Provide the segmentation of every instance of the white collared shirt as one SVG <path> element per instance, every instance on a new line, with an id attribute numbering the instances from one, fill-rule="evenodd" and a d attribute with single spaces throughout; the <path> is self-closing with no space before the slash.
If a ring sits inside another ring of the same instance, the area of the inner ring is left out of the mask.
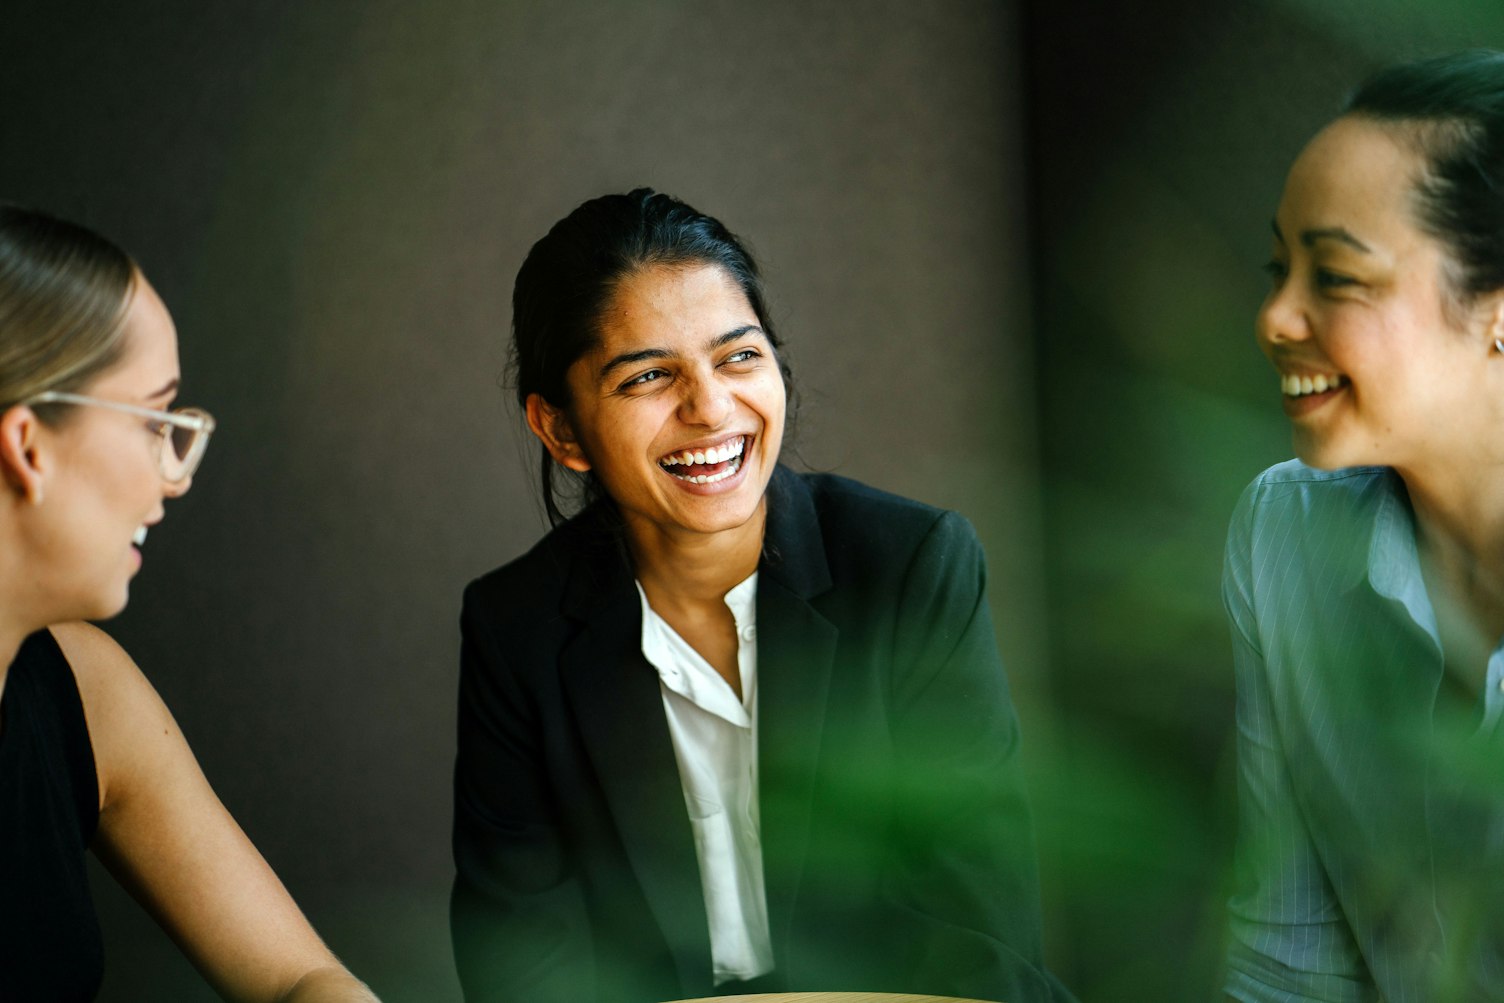
<path id="1" fill-rule="evenodd" d="M 747 980 L 772 971 L 774 964 L 764 890 L 758 800 L 755 600 L 757 579 L 756 571 L 724 596 L 736 624 L 742 700 L 713 667 L 651 608 L 640 584 L 636 585 L 642 600 L 642 652 L 659 673 L 662 697 L 696 849 L 709 928 L 714 981 Z"/>

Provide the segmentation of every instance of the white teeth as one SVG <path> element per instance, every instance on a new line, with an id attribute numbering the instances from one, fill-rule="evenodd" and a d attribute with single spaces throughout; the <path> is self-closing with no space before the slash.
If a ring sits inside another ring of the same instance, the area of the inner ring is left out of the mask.
<path id="1" fill-rule="evenodd" d="M 1293 374 L 1285 374 L 1280 377 L 1281 392 L 1286 396 L 1297 397 L 1315 393 L 1320 393 L 1343 386 L 1345 382 L 1344 377 L 1336 374 L 1297 375 Z"/>
<path id="2" fill-rule="evenodd" d="M 746 441 L 745 436 L 739 436 L 719 446 L 700 450 L 687 450 L 681 453 L 667 456 L 660 460 L 660 465 L 666 468 L 677 465 L 699 465 L 726 462 L 742 454 Z M 718 480 L 720 475 L 709 475 Z"/>
<path id="3" fill-rule="evenodd" d="M 670 475 L 684 481 L 697 484 L 712 484 L 725 479 L 735 474 L 740 468 L 742 461 L 740 456 L 735 456 L 725 470 L 709 475 L 703 475 L 685 476 L 668 471 Z"/>
<path id="4" fill-rule="evenodd" d="M 147 536 L 148 531 L 146 525 L 141 525 L 135 532 L 132 539 L 135 546 L 139 547 L 143 545 Z"/>

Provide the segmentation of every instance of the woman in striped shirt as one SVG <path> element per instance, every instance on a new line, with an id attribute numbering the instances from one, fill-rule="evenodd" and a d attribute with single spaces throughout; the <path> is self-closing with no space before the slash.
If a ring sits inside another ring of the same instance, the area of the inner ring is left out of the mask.
<path id="1" fill-rule="evenodd" d="M 1245 492 L 1231 526 L 1223 587 L 1237 658 L 1240 795 L 1239 870 L 1233 898 L 1227 994 L 1237 1000 L 1474 1000 L 1504 994 L 1504 893 L 1495 878 L 1504 845 L 1504 513 L 1504 53 L 1471 52 L 1389 68 L 1361 87 L 1341 115 L 1313 138 L 1292 167 L 1273 222 L 1272 287 L 1259 313 L 1256 338 L 1275 368 L 1299 459 L 1266 470 Z"/>

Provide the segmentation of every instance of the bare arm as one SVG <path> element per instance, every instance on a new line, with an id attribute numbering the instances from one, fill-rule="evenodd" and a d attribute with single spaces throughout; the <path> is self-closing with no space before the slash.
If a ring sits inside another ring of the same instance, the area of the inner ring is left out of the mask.
<path id="1" fill-rule="evenodd" d="M 319 938 L 275 874 L 215 795 L 169 711 L 126 653 L 102 631 L 79 623 L 52 628 L 77 677 L 94 750 L 100 790 L 100 819 L 94 850 L 113 874 L 157 920 L 221 995 L 231 1000 L 312 1003 L 368 1003 L 376 998 L 344 968 Z"/>

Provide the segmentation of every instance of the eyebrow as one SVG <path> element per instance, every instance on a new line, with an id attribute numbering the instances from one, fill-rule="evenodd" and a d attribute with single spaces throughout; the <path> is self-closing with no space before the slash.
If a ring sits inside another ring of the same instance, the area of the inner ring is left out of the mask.
<path id="1" fill-rule="evenodd" d="M 158 391 L 147 395 L 144 399 L 149 400 L 153 400 L 171 394 L 175 394 L 179 387 L 180 381 L 179 377 L 174 377 Z"/>
<path id="2" fill-rule="evenodd" d="M 676 354 L 661 348 L 650 348 L 632 352 L 622 353 L 607 361 L 599 370 L 598 379 L 604 381 L 614 369 L 648 360 L 672 358 Z M 712 351 L 752 333 L 765 334 L 758 325 L 748 324 L 714 337 L 706 346 L 708 351 Z"/>
<path id="3" fill-rule="evenodd" d="M 1314 247 L 1317 241 L 1324 239 L 1334 240 L 1347 245 L 1363 253 L 1372 253 L 1371 249 L 1343 227 L 1327 227 L 1304 230 L 1300 235 L 1301 244 L 1308 248 Z M 1271 227 L 1277 239 L 1284 243 L 1284 237 L 1277 223 L 1271 219 Z"/>

